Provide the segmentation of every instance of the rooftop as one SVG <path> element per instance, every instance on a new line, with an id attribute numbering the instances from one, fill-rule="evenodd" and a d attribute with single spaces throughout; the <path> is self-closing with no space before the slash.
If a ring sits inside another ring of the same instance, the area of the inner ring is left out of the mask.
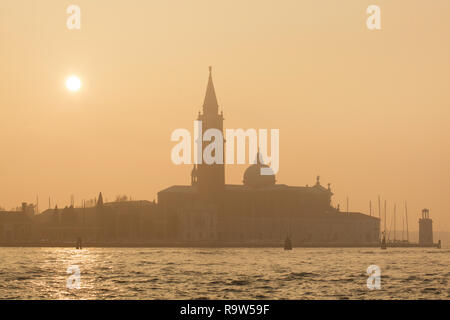
<path id="1" fill-rule="evenodd" d="M 227 184 L 225 186 L 225 191 L 249 191 L 253 192 L 258 191 L 294 191 L 306 193 L 328 193 L 329 191 L 321 186 L 314 186 L 310 187 L 302 186 L 289 186 L 285 184 L 277 184 L 264 187 L 255 188 L 243 185 Z M 197 186 L 185 185 L 174 185 L 160 191 L 159 193 L 169 193 L 173 192 L 180 193 L 196 193 L 198 190 Z"/>

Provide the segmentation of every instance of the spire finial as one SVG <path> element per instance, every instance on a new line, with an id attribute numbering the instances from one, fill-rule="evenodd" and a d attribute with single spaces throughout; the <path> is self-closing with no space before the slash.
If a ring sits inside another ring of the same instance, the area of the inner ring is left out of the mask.
<path id="1" fill-rule="evenodd" d="M 213 83 L 212 74 L 212 68 L 213 67 L 209 66 L 209 77 L 206 91 L 205 98 L 203 105 L 203 114 L 205 115 L 209 114 L 213 115 L 217 115 L 218 113 L 218 105 Z"/>

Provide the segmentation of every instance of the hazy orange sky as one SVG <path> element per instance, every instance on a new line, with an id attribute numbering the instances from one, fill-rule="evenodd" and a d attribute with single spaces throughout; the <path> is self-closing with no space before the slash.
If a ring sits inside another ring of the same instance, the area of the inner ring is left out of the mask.
<path id="1" fill-rule="evenodd" d="M 224 113 L 226 128 L 280 128 L 280 168 L 277 178 L 278 183 L 297 185 L 313 184 L 318 174 L 323 184 L 332 183 L 334 202 L 344 208 L 346 196 L 350 198 L 350 210 L 368 212 L 370 199 L 375 203 L 378 194 L 388 201 L 389 211 L 396 201 L 400 213 L 407 199 L 410 213 L 410 230 L 417 230 L 417 219 L 422 208 L 429 207 L 437 230 L 450 230 L 449 202 L 450 184 L 450 1 L 322 0 L 240 0 L 149 0 L 106 1 L 1 0 L 0 8 L 0 205 L 9 209 L 23 201 L 34 202 L 39 195 L 41 210 L 47 208 L 49 195 L 53 205 L 67 206 L 73 193 L 77 205 L 102 191 L 108 200 L 125 193 L 136 199 L 154 200 L 158 191 L 172 184 L 189 184 L 191 167 L 172 165 L 170 133 L 178 127 L 192 130 L 193 122 L 203 102 L 209 65 L 213 65 L 213 77 L 220 106 Z M 366 8 L 372 4 L 381 6 L 382 31 L 371 31 L 366 28 Z M 81 31 L 68 31 L 66 9 L 71 3 L 81 6 Z M 78 75 L 84 84 L 79 93 L 69 93 L 63 83 L 72 73 Z M 241 183 L 244 166 L 227 166 L 227 183 Z"/>

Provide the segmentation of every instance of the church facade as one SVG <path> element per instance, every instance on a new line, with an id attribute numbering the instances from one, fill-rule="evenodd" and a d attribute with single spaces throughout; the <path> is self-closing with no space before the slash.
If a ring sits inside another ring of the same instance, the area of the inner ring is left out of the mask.
<path id="1" fill-rule="evenodd" d="M 314 186 L 290 186 L 283 184 L 277 184 L 275 175 L 260 175 L 261 168 L 266 167 L 258 153 L 256 163 L 249 166 L 244 172 L 242 185 L 225 184 L 225 168 L 223 164 L 195 164 L 191 174 L 191 185 L 172 186 L 158 193 L 158 210 L 164 222 L 165 240 L 186 243 L 208 243 L 220 245 L 269 245 L 282 243 L 288 235 L 294 245 L 361 245 L 378 243 L 380 234 L 380 222 L 378 218 L 355 212 L 343 212 L 331 205 L 332 192 L 329 185 L 325 187 L 321 185 L 319 176 Z M 214 128 L 223 132 L 223 112 L 220 113 L 210 69 L 203 109 L 197 119 L 202 121 L 204 130 Z"/>

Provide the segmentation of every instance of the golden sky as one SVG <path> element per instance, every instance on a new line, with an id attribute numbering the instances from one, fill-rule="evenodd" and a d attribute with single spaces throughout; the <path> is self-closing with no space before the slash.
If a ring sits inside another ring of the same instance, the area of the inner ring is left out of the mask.
<path id="1" fill-rule="evenodd" d="M 280 128 L 280 168 L 277 178 L 278 183 L 297 185 L 313 184 L 318 174 L 323 184 L 330 182 L 335 193 L 334 202 L 344 208 L 346 196 L 350 198 L 350 210 L 368 212 L 370 199 L 375 203 L 378 194 L 387 201 L 390 212 L 395 201 L 401 213 L 404 201 L 408 201 L 411 230 L 417 229 L 417 219 L 422 208 L 429 207 L 437 230 L 450 230 L 448 195 L 450 191 L 450 2 L 446 0 L 425 1 L 421 0 L 346 0 L 244 0 L 116 0 L 59 0 L 1 0 L 0 8 L 0 205 L 9 209 L 23 201 L 34 202 L 37 194 L 44 210 L 51 195 L 52 205 L 67 206 L 73 193 L 77 205 L 102 191 L 107 200 L 124 193 L 136 199 L 155 199 L 157 191 L 174 184 L 189 184 L 191 167 L 172 165 L 170 133 L 176 128 L 187 128 L 192 132 L 193 121 L 203 102 L 209 65 L 213 65 L 213 76 L 220 107 L 224 112 L 226 128 Z M 382 30 L 372 32 L 366 28 L 366 8 L 372 4 L 381 6 Z M 66 9 L 71 3 L 81 6 L 81 31 L 68 31 Z M 83 84 L 81 91 L 72 94 L 65 89 L 64 80 L 71 74 L 79 75 Z M 241 183 L 244 166 L 227 167 L 227 183 Z"/>

